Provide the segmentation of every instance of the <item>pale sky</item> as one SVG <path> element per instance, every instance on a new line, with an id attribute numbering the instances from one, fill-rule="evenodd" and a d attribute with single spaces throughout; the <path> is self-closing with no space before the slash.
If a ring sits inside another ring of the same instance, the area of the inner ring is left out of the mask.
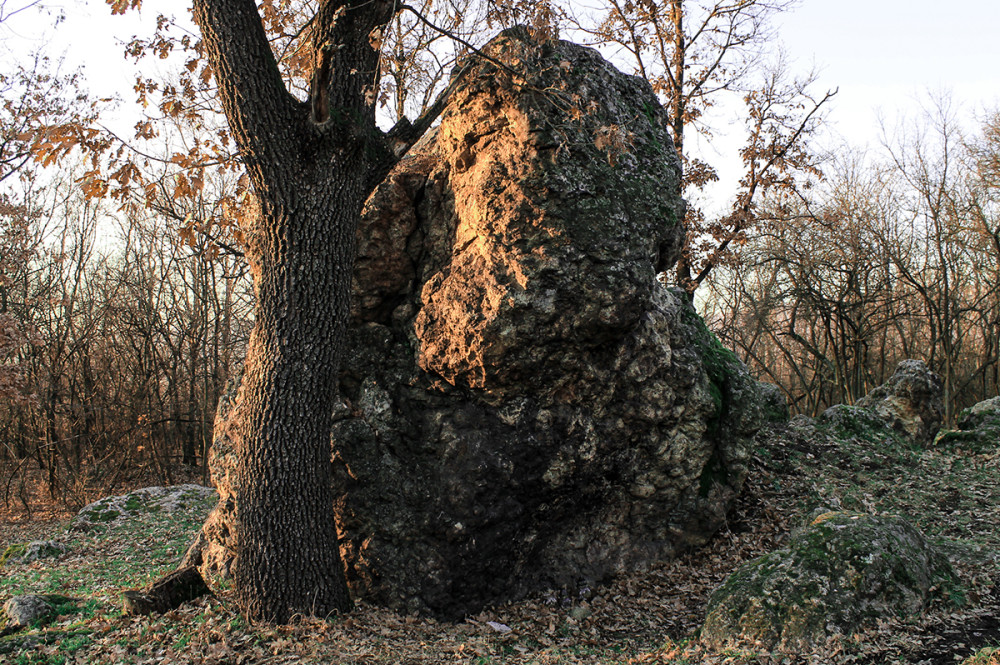
<path id="1" fill-rule="evenodd" d="M 878 113 L 891 122 L 903 115 L 916 115 L 928 92 L 949 92 L 969 117 L 1000 104 L 1000 1 L 977 0 L 802 0 L 798 7 L 777 18 L 778 35 L 795 70 L 802 71 L 815 67 L 820 71 L 816 92 L 839 88 L 828 117 L 833 130 L 853 145 L 879 144 Z M 132 103 L 133 66 L 122 58 L 123 45 L 134 33 L 150 34 L 159 6 L 176 11 L 187 4 L 176 0 L 145 0 L 142 16 L 112 16 L 104 0 L 59 0 L 47 3 L 51 9 L 65 13 L 67 20 L 53 29 L 50 16 L 39 17 L 36 11 L 15 16 L 0 26 L 0 42 L 5 62 L 39 47 L 56 56 L 64 53 L 70 67 L 82 65 L 97 96 L 117 94 L 123 98 L 122 112 L 134 118 Z M 741 141 L 738 130 L 727 130 L 727 124 L 739 125 L 735 109 L 719 120 L 720 129 L 711 146 L 704 146 L 707 160 L 718 165 L 725 180 L 738 175 L 738 162 L 732 157 Z"/>
<path id="2" fill-rule="evenodd" d="M 805 68 L 815 61 L 821 73 L 820 83 L 840 89 L 830 117 L 847 138 L 863 141 L 876 139 L 876 111 L 881 109 L 888 118 L 917 109 L 917 100 L 929 92 L 950 92 L 958 103 L 971 112 L 1000 105 L 1000 2 L 985 0 L 805 0 L 796 9 L 780 18 L 779 35 L 790 55 Z"/>

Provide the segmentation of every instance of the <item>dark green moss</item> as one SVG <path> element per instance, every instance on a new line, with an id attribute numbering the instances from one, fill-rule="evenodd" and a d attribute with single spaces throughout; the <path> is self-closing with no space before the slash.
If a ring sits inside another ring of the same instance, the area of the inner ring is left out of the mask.
<path id="1" fill-rule="evenodd" d="M 702 318 L 690 307 L 686 307 L 682 313 L 684 323 L 695 328 L 696 332 L 693 338 L 694 345 L 698 351 L 710 383 L 709 389 L 715 408 L 714 413 L 708 424 L 708 432 L 711 437 L 716 435 L 729 409 L 729 384 L 733 376 L 737 374 L 740 362 L 735 353 L 723 346 L 717 337 L 709 329 Z"/>
<path id="2" fill-rule="evenodd" d="M 849 634 L 887 615 L 909 616 L 935 597 L 954 602 L 961 598 L 959 583 L 946 558 L 929 545 L 917 530 L 899 518 L 836 511 L 822 514 L 793 536 L 789 546 L 740 567 L 711 598 L 703 636 L 718 644 L 739 637 L 763 642 L 771 646 L 799 648 L 828 637 L 831 631 Z"/>
<path id="3" fill-rule="evenodd" d="M 708 463 L 705 465 L 699 478 L 699 495 L 703 498 L 708 497 L 712 488 L 715 484 L 726 485 L 730 479 L 730 473 L 728 467 L 720 460 L 716 454 L 713 454 Z"/>
<path id="4" fill-rule="evenodd" d="M 119 511 L 108 509 L 95 509 L 89 513 L 88 518 L 94 522 L 104 523 L 111 522 L 117 519 L 120 515 Z"/>

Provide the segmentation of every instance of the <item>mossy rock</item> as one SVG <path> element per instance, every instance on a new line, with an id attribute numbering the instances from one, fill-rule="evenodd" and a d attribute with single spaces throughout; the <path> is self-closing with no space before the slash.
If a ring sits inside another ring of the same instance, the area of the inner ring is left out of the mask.
<path id="1" fill-rule="evenodd" d="M 55 541 L 34 541 L 27 543 L 12 544 L 0 556 L 0 567 L 10 563 L 26 564 L 41 559 L 54 558 L 66 553 L 67 547 L 62 543 Z"/>
<path id="2" fill-rule="evenodd" d="M 897 434 L 872 410 L 860 407 L 840 404 L 827 409 L 815 420 L 818 426 L 828 428 L 837 438 L 856 438 L 867 441 L 878 442 L 893 437 L 898 438 Z"/>
<path id="3" fill-rule="evenodd" d="M 701 634 L 701 641 L 714 648 L 750 647 L 791 652 L 807 651 L 838 635 L 847 636 L 874 625 L 881 618 L 914 616 L 933 598 L 947 595 L 958 583 L 947 559 L 925 540 L 917 529 L 899 517 L 832 511 L 820 514 L 806 527 L 794 533 L 788 546 L 744 564 L 712 595 Z"/>
<path id="4" fill-rule="evenodd" d="M 75 611 L 79 600 L 56 594 L 26 594 L 13 597 L 7 600 L 2 607 L 3 625 L 3 630 L 12 630 L 26 628 L 36 624 L 44 624 L 54 617 Z"/>
<path id="5" fill-rule="evenodd" d="M 957 448 L 974 453 L 985 453 L 1000 448 L 1000 396 L 984 401 L 962 411 L 958 418 L 958 429 L 939 432 L 934 442 L 935 446 L 941 446 L 951 448 Z"/>
<path id="6" fill-rule="evenodd" d="M 780 387 L 775 384 L 766 382 L 758 382 L 757 386 L 759 390 L 763 404 L 764 410 L 764 415 L 768 423 L 782 423 L 787 422 L 790 418 L 790 413 L 786 396 L 782 391 Z"/>
<path id="7" fill-rule="evenodd" d="M 215 489 L 192 484 L 167 487 L 151 487 L 140 489 L 125 495 L 105 497 L 84 507 L 72 521 L 69 528 L 78 531 L 86 531 L 96 527 L 110 526 L 136 515 L 146 514 L 171 513 L 178 511 L 200 511 L 206 515 L 217 502 L 218 496 Z"/>
<path id="8" fill-rule="evenodd" d="M 964 410 L 960 413 L 958 420 L 959 429 L 964 430 L 969 430 L 986 427 L 1000 427 L 1000 397 L 995 397 L 980 402 L 971 407 Z"/>
<path id="9" fill-rule="evenodd" d="M 8 546 L 0 556 L 0 567 L 4 566 L 9 561 L 13 563 L 19 561 L 26 551 L 29 543 L 15 543 Z"/>

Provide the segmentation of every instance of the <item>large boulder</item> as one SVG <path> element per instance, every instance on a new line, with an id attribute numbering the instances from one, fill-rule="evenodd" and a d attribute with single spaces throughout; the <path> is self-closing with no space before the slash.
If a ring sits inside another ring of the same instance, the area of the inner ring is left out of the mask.
<path id="1" fill-rule="evenodd" d="M 655 274 L 678 257 L 684 208 L 668 119 L 646 81 L 619 73 L 593 50 L 560 41 L 537 44 L 515 30 L 492 41 L 485 51 L 502 64 L 476 59 L 467 67 L 438 129 L 417 145 L 371 197 L 359 230 L 350 341 L 332 436 L 340 497 L 337 507 L 347 570 L 354 594 L 389 606 L 456 617 L 537 588 L 588 585 L 704 542 L 721 524 L 744 479 L 750 441 L 766 416 L 758 387 L 738 360 L 709 332 L 684 293 L 658 284 Z M 222 499 L 204 531 L 203 573 L 225 575 L 236 544 L 230 521 L 239 499 L 231 493 L 234 442 L 226 423 L 233 403 L 228 395 L 221 403 L 210 467 Z"/>
<path id="2" fill-rule="evenodd" d="M 889 380 L 856 402 L 856 406 L 874 411 L 894 429 L 911 439 L 914 443 L 925 445 L 931 442 L 940 428 L 944 412 L 942 384 L 939 377 L 921 360 L 905 360 L 900 362 Z"/>
<path id="3" fill-rule="evenodd" d="M 876 624 L 880 618 L 915 616 L 929 601 L 957 583 L 947 559 L 929 544 L 915 527 L 897 517 L 830 511 L 818 514 L 807 527 L 793 534 L 788 546 L 748 562 L 735 571 L 711 597 L 701 636 L 702 642 L 715 648 L 742 647 L 808 653 L 836 636 L 845 637 Z"/>

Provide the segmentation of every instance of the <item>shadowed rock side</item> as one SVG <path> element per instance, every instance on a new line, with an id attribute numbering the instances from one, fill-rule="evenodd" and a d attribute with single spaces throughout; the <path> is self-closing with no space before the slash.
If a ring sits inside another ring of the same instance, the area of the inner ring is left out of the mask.
<path id="1" fill-rule="evenodd" d="M 333 447 L 342 495 L 337 506 L 348 573 L 355 595 L 394 607 L 456 617 L 534 589 L 587 585 L 706 541 L 722 522 L 745 477 L 748 444 L 764 418 L 763 402 L 742 365 L 711 335 L 683 293 L 660 286 L 654 272 L 677 259 L 684 206 L 679 194 L 679 169 L 664 115 L 647 83 L 618 72 L 594 51 L 564 42 L 535 45 L 510 31 L 490 44 L 487 52 L 526 77 L 517 83 L 493 63 L 478 61 L 468 69 L 436 132 L 423 140 L 372 196 L 359 232 L 353 320 L 342 382 L 343 407 L 334 415 Z M 222 399 L 211 466 L 223 500 L 205 529 L 204 573 L 224 574 L 232 544 L 227 515 L 234 507 L 227 480 L 232 451 L 225 424 L 230 401 Z"/>

